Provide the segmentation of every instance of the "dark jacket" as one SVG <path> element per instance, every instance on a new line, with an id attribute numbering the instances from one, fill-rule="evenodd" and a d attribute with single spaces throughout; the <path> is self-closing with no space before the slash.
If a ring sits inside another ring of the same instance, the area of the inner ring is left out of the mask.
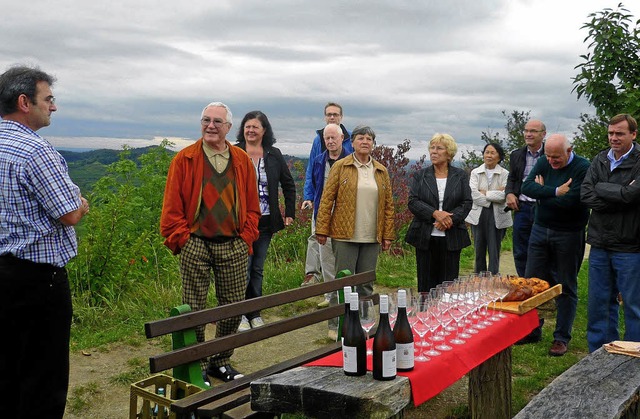
<path id="1" fill-rule="evenodd" d="M 608 149 L 599 153 L 593 160 L 587 172 L 581 188 L 581 201 L 592 210 L 588 225 L 587 242 L 592 246 L 617 252 L 640 253 L 640 146 L 634 142 L 634 148 L 630 155 L 612 172 L 610 168 L 610 163 L 607 157 Z"/>
<path id="2" fill-rule="evenodd" d="M 419 249 L 424 250 L 428 249 L 435 220 L 432 215 L 439 207 L 438 190 L 433 166 L 429 166 L 414 174 L 410 184 L 408 207 L 414 216 L 406 235 L 405 241 Z M 472 199 L 468 176 L 464 170 L 450 165 L 446 185 L 443 202 L 443 210 L 452 213 L 453 226 L 445 232 L 448 251 L 460 250 L 471 244 L 465 220 L 472 207 Z"/>
<path id="3" fill-rule="evenodd" d="M 521 193 L 521 187 L 524 180 L 525 179 L 524 172 L 526 165 L 526 158 L 527 146 L 525 146 L 514 150 L 510 155 L 509 167 L 510 167 L 509 173 L 505 190 L 505 196 L 511 193 L 515 194 L 517 198 Z M 542 145 L 540 156 L 544 155 L 544 143 Z"/>
<path id="4" fill-rule="evenodd" d="M 588 208 L 580 202 L 580 188 L 589 166 L 588 160 L 574 153 L 573 158 L 570 163 L 560 169 L 553 169 L 546 158 L 540 158 L 535 165 L 522 185 L 522 193 L 536 200 L 534 223 L 544 228 L 560 231 L 583 231 L 588 221 Z M 570 180 L 572 180 L 567 193 L 561 196 L 556 196 L 556 188 Z M 544 180 L 544 185 L 538 184 L 535 179 L 539 174 Z"/>
<path id="5" fill-rule="evenodd" d="M 287 164 L 279 148 L 263 146 L 264 150 L 264 162 L 267 178 L 269 200 L 270 222 L 266 226 L 264 222 L 259 223 L 261 231 L 266 227 L 272 233 L 276 233 L 284 228 L 284 221 L 280 210 L 278 188 L 280 184 L 283 192 L 285 202 L 285 216 L 295 218 L 295 211 L 296 191 L 295 184 Z M 237 142 L 236 146 L 246 151 L 246 142 Z"/>

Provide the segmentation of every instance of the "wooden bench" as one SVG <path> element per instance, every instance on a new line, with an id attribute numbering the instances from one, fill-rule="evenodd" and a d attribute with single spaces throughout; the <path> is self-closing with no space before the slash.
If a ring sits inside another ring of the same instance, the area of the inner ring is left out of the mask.
<path id="1" fill-rule="evenodd" d="M 611 354 L 600 348 L 582 359 L 559 376 L 530 401 L 514 418 L 523 419 L 533 418 L 558 419 L 583 419 L 640 418 L 640 358 L 616 354 Z"/>
<path id="2" fill-rule="evenodd" d="M 334 318 L 344 314 L 344 303 L 329 307 L 266 324 L 262 327 L 243 332 L 190 345 L 151 357 L 150 362 L 150 373 L 156 373 L 174 368 L 174 373 L 197 382 L 200 374 L 199 360 L 229 349 L 234 349 Z M 262 416 L 259 412 L 252 411 L 250 405 L 250 383 L 260 378 L 292 369 L 335 352 L 341 350 L 340 335 L 337 342 L 331 342 L 319 348 L 244 376 L 231 382 L 223 383 L 171 403 L 171 411 L 175 413 L 177 418 L 189 418 L 193 412 L 197 412 L 198 417 L 227 417 L 232 418 Z M 371 271 L 359 274 L 343 276 L 343 271 L 335 281 L 298 288 L 245 301 L 194 312 L 188 312 L 145 324 L 145 332 L 148 339 L 172 333 L 192 332 L 195 327 L 250 312 L 293 303 L 323 294 L 327 292 L 342 291 L 344 286 L 353 286 L 375 281 L 375 272 Z"/>

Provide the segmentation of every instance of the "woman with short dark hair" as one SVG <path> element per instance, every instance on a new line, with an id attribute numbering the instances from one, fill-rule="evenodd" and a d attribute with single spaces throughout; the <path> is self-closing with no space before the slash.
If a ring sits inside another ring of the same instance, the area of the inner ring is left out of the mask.
<path id="1" fill-rule="evenodd" d="M 487 143 L 483 150 L 483 164 L 472 170 L 470 177 L 470 184 L 473 206 L 466 220 L 470 224 L 474 240 L 475 256 L 475 272 L 487 271 L 487 252 L 489 257 L 488 270 L 495 274 L 499 272 L 499 264 L 501 245 L 507 228 L 513 225 L 511 214 L 504 211 L 506 207 L 505 189 L 509 172 L 499 164 L 504 158 L 504 149 L 497 143 Z"/>

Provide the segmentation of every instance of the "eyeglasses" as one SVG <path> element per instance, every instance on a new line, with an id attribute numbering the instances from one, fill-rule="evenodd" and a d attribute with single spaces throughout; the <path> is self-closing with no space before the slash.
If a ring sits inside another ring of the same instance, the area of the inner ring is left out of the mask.
<path id="1" fill-rule="evenodd" d="M 525 135 L 529 133 L 534 134 L 540 133 L 545 131 L 541 130 L 529 129 L 524 129 L 523 132 Z"/>
<path id="2" fill-rule="evenodd" d="M 336 118 L 341 116 L 341 114 L 337 113 L 326 113 L 325 116 L 331 118 Z"/>
<path id="3" fill-rule="evenodd" d="M 212 119 L 208 117 L 202 117 L 201 122 L 201 123 L 204 127 L 209 126 L 213 121 L 213 123 L 216 127 L 220 127 L 227 123 L 227 122 L 223 120 L 218 118 Z"/>

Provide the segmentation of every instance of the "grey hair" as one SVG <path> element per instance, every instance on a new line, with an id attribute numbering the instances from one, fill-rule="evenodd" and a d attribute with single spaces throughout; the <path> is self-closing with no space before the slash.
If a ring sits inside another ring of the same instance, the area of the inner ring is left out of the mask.
<path id="1" fill-rule="evenodd" d="M 226 111 L 226 122 L 232 124 L 232 113 L 229 107 L 225 104 L 221 102 L 212 102 L 203 108 L 203 110 L 201 115 L 201 119 L 204 115 L 204 113 L 208 107 L 221 107 L 225 109 Z"/>
<path id="2" fill-rule="evenodd" d="M 354 128 L 351 134 L 351 140 L 353 141 L 357 135 L 369 135 L 375 141 L 376 136 L 375 133 L 371 127 L 364 125 L 358 125 L 358 126 Z"/>

